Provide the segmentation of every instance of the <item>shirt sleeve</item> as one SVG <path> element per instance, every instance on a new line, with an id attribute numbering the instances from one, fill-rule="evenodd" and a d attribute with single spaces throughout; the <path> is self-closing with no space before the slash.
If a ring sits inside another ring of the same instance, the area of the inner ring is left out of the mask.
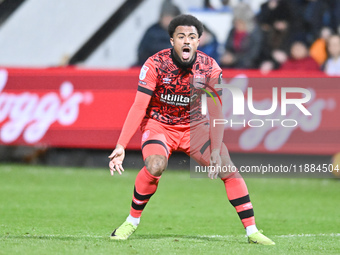
<path id="1" fill-rule="evenodd" d="M 125 149 L 126 147 L 140 125 L 146 113 L 151 97 L 156 86 L 156 82 L 157 76 L 156 69 L 153 61 L 150 57 L 145 63 L 141 69 L 139 77 L 138 87 L 135 99 L 133 104 L 129 111 L 129 112 L 125 121 L 119 138 L 117 144 L 121 144 Z"/>
<path id="2" fill-rule="evenodd" d="M 222 81 L 222 70 L 219 66 L 215 60 L 213 60 L 212 65 L 212 71 L 209 77 L 208 76 L 207 85 L 208 85 L 206 88 L 216 100 L 220 100 L 219 99 L 222 95 L 222 89 L 220 88 L 216 88 L 216 84 L 220 84 Z"/>

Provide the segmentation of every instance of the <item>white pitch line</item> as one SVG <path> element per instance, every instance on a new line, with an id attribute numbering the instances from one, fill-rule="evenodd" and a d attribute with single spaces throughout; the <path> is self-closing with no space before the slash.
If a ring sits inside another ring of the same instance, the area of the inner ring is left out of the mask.
<path id="1" fill-rule="evenodd" d="M 75 238 L 104 238 L 104 236 L 87 235 L 33 235 L 27 234 L 29 235 L 23 235 L 26 237 L 33 237 L 40 238 L 38 237 L 44 238 L 48 237 L 55 238 L 68 238 L 66 237 Z"/>
<path id="2" fill-rule="evenodd" d="M 326 234 L 324 233 L 321 233 L 317 234 L 298 234 L 278 235 L 270 235 L 271 237 L 282 238 L 286 238 L 305 237 L 316 237 L 320 236 L 335 237 L 340 237 L 340 233 L 330 233 Z M 40 238 L 38 237 L 44 238 L 48 237 L 53 238 L 68 238 L 66 237 L 73 238 L 107 238 L 110 236 L 106 236 L 86 235 L 24 235 L 27 237 L 33 237 Z M 240 235 L 198 235 L 197 238 L 231 238 L 240 237 Z M 166 237 L 169 238 L 174 238 L 172 237 Z M 181 238 L 180 236 L 177 238 Z"/>
<path id="3" fill-rule="evenodd" d="M 327 234 L 322 233 L 318 234 L 297 234 L 281 235 L 277 235 L 276 237 L 288 238 L 291 237 L 312 237 L 325 236 L 336 237 L 340 237 L 340 233 L 331 233 Z"/>
<path id="4" fill-rule="evenodd" d="M 279 235 L 269 235 L 273 237 L 284 238 L 301 237 L 316 237 L 321 236 L 336 237 L 340 237 L 340 233 L 330 233 L 326 234 L 324 233 L 321 233 L 317 234 L 297 234 Z M 202 235 L 204 236 L 199 236 L 197 237 L 212 238 L 231 238 L 239 236 L 237 235 Z"/>

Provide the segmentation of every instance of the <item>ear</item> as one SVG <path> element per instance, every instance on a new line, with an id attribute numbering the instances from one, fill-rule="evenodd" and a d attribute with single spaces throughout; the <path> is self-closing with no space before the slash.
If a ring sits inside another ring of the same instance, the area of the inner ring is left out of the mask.
<path id="1" fill-rule="evenodd" d="M 172 46 L 174 46 L 174 42 L 173 38 L 170 38 L 170 42 Z"/>

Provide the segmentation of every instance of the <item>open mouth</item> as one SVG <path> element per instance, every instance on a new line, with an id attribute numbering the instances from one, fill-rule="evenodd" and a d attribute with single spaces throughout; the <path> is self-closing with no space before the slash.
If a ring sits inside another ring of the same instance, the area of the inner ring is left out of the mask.
<path id="1" fill-rule="evenodd" d="M 188 60 L 190 56 L 190 48 L 188 47 L 184 47 L 182 50 L 182 59 L 184 60 Z"/>

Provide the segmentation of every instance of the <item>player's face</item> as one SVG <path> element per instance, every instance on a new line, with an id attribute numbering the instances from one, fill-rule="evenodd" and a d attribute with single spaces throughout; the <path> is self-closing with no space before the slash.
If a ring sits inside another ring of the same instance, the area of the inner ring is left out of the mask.
<path id="1" fill-rule="evenodd" d="M 173 35 L 173 38 L 169 39 L 175 51 L 180 59 L 183 63 L 189 63 L 194 59 L 199 42 L 200 41 L 197 30 L 195 26 L 178 26 L 175 31 Z"/>

